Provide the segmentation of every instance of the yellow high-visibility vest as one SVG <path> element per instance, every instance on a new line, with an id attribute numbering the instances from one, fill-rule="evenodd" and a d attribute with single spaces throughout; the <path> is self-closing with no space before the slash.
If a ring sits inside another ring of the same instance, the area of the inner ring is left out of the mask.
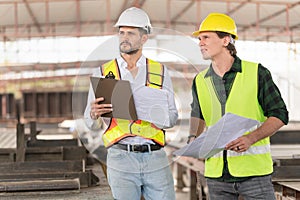
<path id="1" fill-rule="evenodd" d="M 104 133 L 102 137 L 105 147 L 109 147 L 122 139 L 126 137 L 139 136 L 148 139 L 150 139 L 164 147 L 165 143 L 165 131 L 157 127 L 152 123 L 146 121 L 140 120 L 135 121 L 122 119 L 112 118 L 109 125 L 107 129 Z M 146 70 L 147 76 L 146 80 L 145 85 L 152 88 L 160 89 L 162 88 L 164 73 L 164 66 L 156 61 L 151 60 L 147 58 L 146 61 Z M 118 64 L 116 59 L 108 62 L 102 65 L 101 68 L 102 75 L 105 76 L 111 72 L 115 77 L 115 79 L 121 79 L 121 74 L 119 70 Z"/>
<path id="2" fill-rule="evenodd" d="M 257 98 L 258 94 L 258 64 L 246 61 L 242 61 L 242 71 L 237 73 L 225 106 L 225 112 L 229 112 L 248 118 L 264 122 L 266 118 L 260 105 Z M 248 150 L 242 153 L 238 153 L 233 151 L 227 151 L 228 168 L 231 175 L 237 177 L 257 176 L 271 174 L 273 171 L 273 164 L 270 151 L 270 140 L 268 136 L 267 138 L 261 140 L 252 145 Z M 208 70 L 208 68 L 197 75 L 196 80 L 196 86 L 200 105 L 206 124 L 208 127 L 213 125 L 222 117 L 221 106 L 219 101 L 210 76 L 204 77 Z M 216 178 L 221 177 L 224 165 L 223 160 L 223 151 L 205 160 L 205 176 L 207 177 Z M 250 134 L 247 132 L 243 134 Z"/>

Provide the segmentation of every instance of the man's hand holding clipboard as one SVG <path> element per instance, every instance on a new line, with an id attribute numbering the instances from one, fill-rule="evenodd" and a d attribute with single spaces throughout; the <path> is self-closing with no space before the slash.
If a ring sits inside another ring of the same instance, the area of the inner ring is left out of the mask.
<path id="1" fill-rule="evenodd" d="M 91 104 L 91 110 L 90 115 L 93 120 L 95 120 L 104 115 L 112 112 L 113 108 L 112 110 L 112 104 L 107 104 L 101 103 L 105 100 L 104 99 L 103 97 L 98 97 L 100 98 L 96 98 Z"/>

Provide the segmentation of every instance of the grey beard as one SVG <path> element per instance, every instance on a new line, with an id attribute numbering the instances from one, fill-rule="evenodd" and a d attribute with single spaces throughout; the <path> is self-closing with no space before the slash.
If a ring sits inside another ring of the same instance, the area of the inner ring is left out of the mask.
<path id="1" fill-rule="evenodd" d="M 140 49 L 134 49 L 127 52 L 128 51 L 122 51 L 120 48 L 120 52 L 123 53 L 130 55 L 136 54 L 139 50 Z"/>

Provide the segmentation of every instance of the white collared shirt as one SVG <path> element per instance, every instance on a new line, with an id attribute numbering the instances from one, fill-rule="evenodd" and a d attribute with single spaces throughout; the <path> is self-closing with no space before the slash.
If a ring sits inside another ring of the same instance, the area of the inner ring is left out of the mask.
<path id="1" fill-rule="evenodd" d="M 126 80 L 130 81 L 134 92 L 134 88 L 137 87 L 144 86 L 146 81 L 146 57 L 142 55 L 139 59 L 136 64 L 138 71 L 135 78 L 127 68 L 127 63 L 120 55 L 117 59 L 117 63 L 118 63 L 122 80 Z M 168 127 L 157 127 L 162 128 L 169 128 L 175 125 L 178 118 L 178 112 L 175 103 L 173 88 L 172 82 L 167 69 L 164 65 L 164 75 L 162 91 L 163 90 L 167 91 L 168 97 L 169 112 L 170 126 Z M 91 119 L 90 114 L 90 108 L 91 110 L 90 104 L 95 98 L 93 90 L 91 84 L 90 87 L 88 97 L 87 104 L 84 115 L 85 121 L 88 127 L 94 129 L 99 128 L 100 124 L 99 120 L 95 120 Z M 125 138 L 118 143 L 129 144 L 143 144 L 148 143 L 152 144 L 154 141 L 137 136 L 133 137 L 129 137 Z M 99 67 L 94 70 L 94 71 L 92 76 L 103 77 L 103 76 Z M 110 119 L 108 118 L 103 118 L 103 120 L 107 125 Z"/>

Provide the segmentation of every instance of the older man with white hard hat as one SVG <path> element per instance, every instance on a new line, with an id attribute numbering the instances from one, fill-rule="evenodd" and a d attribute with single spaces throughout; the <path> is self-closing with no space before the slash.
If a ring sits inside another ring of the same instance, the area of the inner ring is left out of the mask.
<path id="1" fill-rule="evenodd" d="M 158 125 L 154 123 L 140 119 L 135 121 L 123 119 L 113 118 L 106 119 L 108 127 L 103 136 L 104 145 L 108 148 L 107 165 L 107 169 L 108 181 L 112 191 L 114 199 L 123 200 L 139 200 L 142 195 L 145 199 L 166 200 L 174 200 L 175 196 L 173 179 L 166 154 L 164 150 L 165 140 L 165 133 L 164 128 L 168 128 L 174 126 L 178 117 L 178 113 L 175 104 L 172 83 L 166 67 L 160 63 L 145 57 L 142 53 L 143 46 L 148 39 L 148 35 L 151 31 L 151 25 L 148 15 L 142 10 L 133 6 L 123 12 L 115 25 L 118 29 L 120 56 L 102 65 L 93 75 L 101 77 L 111 76 L 117 79 L 129 80 L 133 88 L 133 92 L 141 87 L 148 87 L 156 91 L 161 91 L 167 100 L 169 120 L 168 127 Z M 85 117 L 87 124 L 91 127 L 95 126 L 102 117 L 103 114 L 111 112 L 113 108 L 111 104 L 102 104 L 103 98 L 95 98 L 92 88 L 90 89 L 87 106 L 85 112 Z M 145 104 L 152 106 L 151 95 Z"/>

